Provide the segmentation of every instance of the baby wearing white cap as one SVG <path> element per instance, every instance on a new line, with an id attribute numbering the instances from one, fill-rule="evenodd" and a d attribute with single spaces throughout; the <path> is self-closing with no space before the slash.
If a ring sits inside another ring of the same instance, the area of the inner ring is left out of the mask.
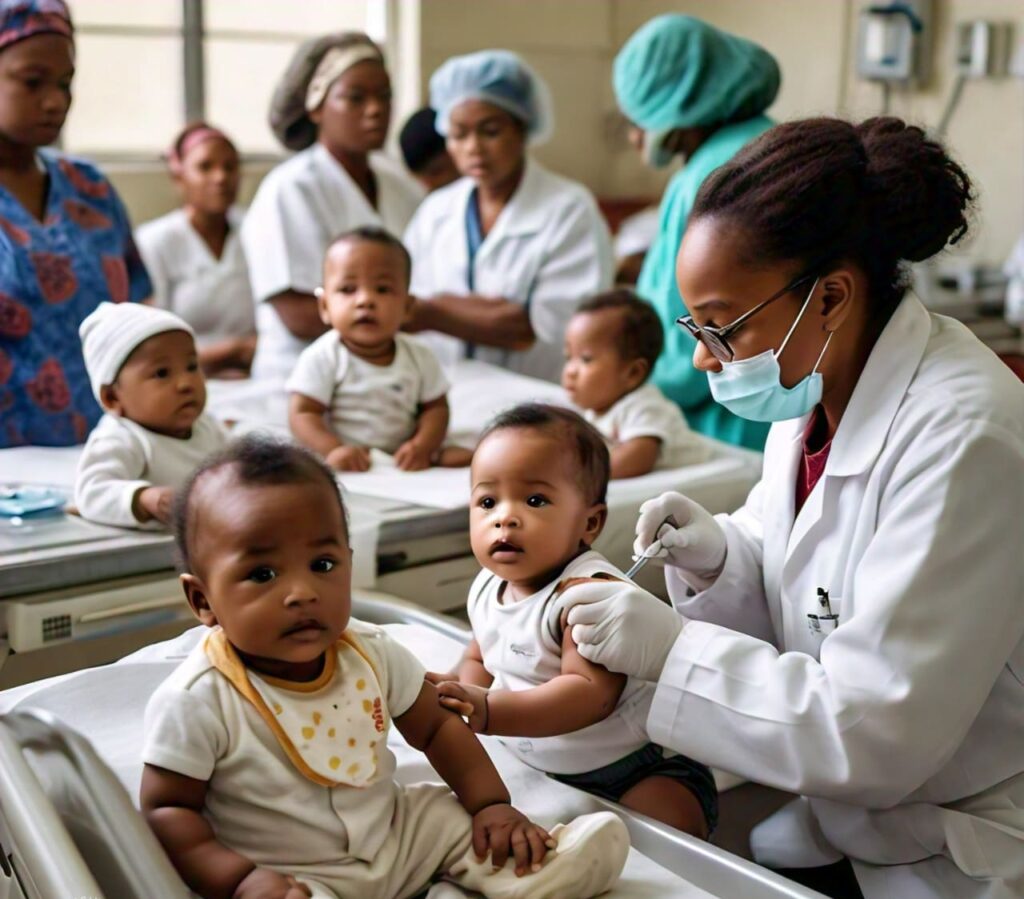
<path id="1" fill-rule="evenodd" d="M 180 487 L 202 459 L 223 447 L 228 439 L 222 424 L 203 412 L 206 400 L 205 382 L 198 363 L 193 331 L 182 319 L 166 311 L 138 304 L 103 303 L 83 322 L 79 330 L 85 363 L 93 391 L 106 413 L 91 434 L 80 459 L 75 486 L 75 503 L 82 517 L 107 525 L 155 529 L 169 523 L 175 490 Z"/>

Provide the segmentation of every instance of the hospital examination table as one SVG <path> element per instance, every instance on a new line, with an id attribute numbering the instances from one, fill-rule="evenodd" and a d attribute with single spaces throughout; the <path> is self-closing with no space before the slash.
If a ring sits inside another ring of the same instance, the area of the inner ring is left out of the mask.
<path id="1" fill-rule="evenodd" d="M 0 519 L 0 689 L 46 676 L 114 660 L 141 646 L 175 635 L 192 621 L 175 577 L 172 540 L 166 533 L 108 528 L 68 514 L 42 518 Z M 437 469 L 404 474 L 380 465 L 366 474 L 342 474 L 355 554 L 354 584 L 400 596 L 437 611 L 463 608 L 469 585 L 479 569 L 471 553 L 468 534 L 469 477 L 466 469 Z M 738 508 L 759 475 L 760 456 L 709 441 L 711 457 L 706 463 L 611 483 L 609 494 L 609 518 L 596 547 L 621 567 L 628 567 L 637 511 L 641 502 L 668 489 L 680 490 L 715 512 Z M 559 387 L 469 360 L 452 371 L 450 438 L 471 446 L 484 423 L 500 409 L 525 400 L 565 401 Z M 284 388 L 258 382 L 209 382 L 209 408 L 221 418 L 239 421 L 245 429 L 263 428 L 286 435 Z M 80 448 L 22 448 L 0 451 L 0 486 L 41 485 L 71 493 Z M 662 571 L 652 565 L 642 572 L 640 584 L 664 596 Z"/>
<path id="2" fill-rule="evenodd" d="M 72 673 L 0 692 L 0 899 L 85 899 L 174 899 L 189 896 L 134 807 L 141 773 L 142 712 L 150 694 L 202 635 L 204 628 L 194 628 L 171 640 L 142 649 L 113 665 Z M 544 824 L 602 808 L 614 809 L 628 825 L 633 847 L 621 882 L 608 896 L 624 899 L 706 899 L 710 897 L 814 897 L 819 895 L 710 845 L 554 781 L 522 764 L 491 737 L 483 737 L 517 804 Z M 382 594 L 359 590 L 354 595 L 354 615 L 383 625 L 431 669 L 444 671 L 455 661 L 469 633 L 456 621 Z M 422 755 L 410 749 L 393 730 L 392 747 L 399 761 L 398 779 L 405 783 L 437 779 Z"/>

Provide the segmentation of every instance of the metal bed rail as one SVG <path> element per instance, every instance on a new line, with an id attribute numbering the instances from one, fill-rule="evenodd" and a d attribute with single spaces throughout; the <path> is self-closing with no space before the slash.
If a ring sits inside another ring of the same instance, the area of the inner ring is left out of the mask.
<path id="1" fill-rule="evenodd" d="M 469 643 L 472 636 L 471 631 L 466 623 L 453 616 L 433 611 L 424 607 L 389 594 L 363 589 L 353 592 L 352 603 L 352 616 L 360 620 L 373 624 L 408 624 L 421 625 L 445 635 L 464 645 Z"/>
<path id="2" fill-rule="evenodd" d="M 0 805 L 5 855 L 10 859 L 11 895 L 29 899 L 144 899 L 187 899 L 191 895 L 115 776 L 86 739 L 46 711 L 28 709 L 0 716 Z"/>

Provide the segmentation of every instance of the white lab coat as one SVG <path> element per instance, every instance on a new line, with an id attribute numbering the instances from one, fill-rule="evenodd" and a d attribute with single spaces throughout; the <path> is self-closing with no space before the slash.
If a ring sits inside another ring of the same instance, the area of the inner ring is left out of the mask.
<path id="1" fill-rule="evenodd" d="M 873 350 L 832 443 L 823 476 L 793 521 L 795 478 L 806 419 L 775 424 L 766 443 L 763 478 L 737 513 L 718 517 L 729 541 L 725 569 L 710 589 L 693 594 L 677 569 L 667 569 L 670 592 L 677 609 L 688 618 L 663 670 L 648 722 L 652 740 L 738 775 L 804 796 L 755 829 L 751 843 L 758 861 L 776 867 L 821 865 L 849 855 L 867 897 L 1006 897 L 1024 895 L 1024 387 L 961 323 L 930 313 L 910 295 L 898 307 Z M 827 587 L 839 625 L 825 637 L 812 635 L 807 613 L 818 612 L 817 587 Z"/>
<path id="2" fill-rule="evenodd" d="M 550 172 L 529 159 L 519 187 L 480 246 L 474 261 L 472 294 L 515 301 L 526 306 L 537 340 L 523 353 L 476 345 L 473 358 L 545 380 L 558 381 L 563 363 L 565 326 L 581 299 L 612 286 L 614 265 L 609 232 L 592 195 L 584 186 Z M 417 211 L 404 237 L 413 259 L 412 294 L 424 299 L 440 294 L 469 294 L 466 211 L 475 183 L 465 177 L 429 195 Z M 445 335 L 430 333 L 423 335 L 447 367 L 466 354 L 465 344 Z"/>
<path id="3" fill-rule="evenodd" d="M 220 257 L 214 257 L 208 245 L 192 226 L 184 210 L 178 209 L 138 227 L 135 233 L 135 240 L 152 282 L 154 305 L 167 309 L 183 318 L 195 330 L 197 343 L 202 346 L 229 338 L 246 336 L 255 333 L 253 296 L 239 233 L 245 210 L 233 206 L 228 212 L 229 229 Z"/>
<path id="4" fill-rule="evenodd" d="M 253 378 L 287 379 L 307 342 L 292 335 L 266 300 L 288 289 L 310 294 L 321 284 L 323 259 L 327 247 L 334 237 L 353 228 L 370 225 L 383 227 L 400 237 L 423 195 L 418 185 L 380 154 L 371 155 L 370 164 L 379 186 L 376 210 L 340 163 L 318 142 L 275 167 L 263 180 L 251 204 L 241 232 L 256 306 L 258 341 L 252 369 Z"/>

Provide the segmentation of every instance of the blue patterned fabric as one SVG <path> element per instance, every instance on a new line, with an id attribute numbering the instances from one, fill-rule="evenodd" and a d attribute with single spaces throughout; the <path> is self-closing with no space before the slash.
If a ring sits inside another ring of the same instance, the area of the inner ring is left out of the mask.
<path id="1" fill-rule="evenodd" d="M 42 221 L 37 220 L 7 191 L 0 186 L 0 448 L 28 444 L 55 446 L 82 443 L 101 415 L 86 373 L 78 333 L 79 324 L 102 302 L 142 301 L 151 295 L 151 284 L 135 246 L 127 213 L 112 186 L 91 164 L 44 150 L 39 156 L 48 173 L 48 192 Z"/>

